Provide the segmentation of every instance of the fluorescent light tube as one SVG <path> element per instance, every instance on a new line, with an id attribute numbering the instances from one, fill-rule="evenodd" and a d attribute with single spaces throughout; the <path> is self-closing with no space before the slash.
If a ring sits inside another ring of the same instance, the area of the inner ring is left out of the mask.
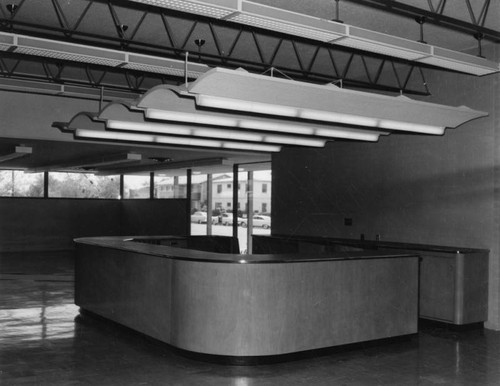
<path id="1" fill-rule="evenodd" d="M 237 126 L 238 120 L 236 119 L 220 116 L 174 111 L 161 110 L 157 109 L 147 108 L 144 113 L 146 118 L 150 119 L 170 121 L 217 126 L 223 126 L 232 127 Z"/>
<path id="2" fill-rule="evenodd" d="M 147 108 L 145 111 L 146 118 L 160 120 L 207 125 L 230 127 L 236 127 L 244 129 L 266 131 L 290 134 L 311 135 L 327 137 L 369 141 L 377 141 L 381 132 L 373 132 L 354 129 L 347 129 L 327 128 L 321 129 L 317 128 L 312 125 L 308 126 L 307 124 L 299 125 L 292 123 L 281 123 L 268 120 L 241 119 L 198 113 L 191 113 L 163 110 Z"/>
<path id="3" fill-rule="evenodd" d="M 144 123 L 128 121 L 108 120 L 106 122 L 106 128 L 110 129 L 130 131 L 136 131 L 154 133 L 158 133 L 168 135 L 188 135 L 188 136 L 192 134 L 192 129 L 186 126 L 172 125 L 167 125 L 151 123 Z"/>
<path id="4" fill-rule="evenodd" d="M 386 120 L 380 120 L 378 126 L 386 129 L 395 130 L 399 130 L 413 132 L 425 134 L 438 135 L 442 135 L 445 131 L 445 127 L 432 126 L 426 125 L 403 122 L 394 121 Z"/>
<path id="5" fill-rule="evenodd" d="M 298 113 L 297 109 L 293 107 L 274 105 L 251 101 L 228 98 L 200 94 L 196 94 L 196 104 L 205 107 L 238 111 L 261 114 L 273 115 L 289 117 L 293 118 L 298 117 Z"/>
<path id="6" fill-rule="evenodd" d="M 428 134 L 442 134 L 441 129 L 434 126 L 429 126 L 405 122 L 393 121 L 347 114 L 316 110 L 302 109 L 285 106 L 280 106 L 251 101 L 237 100 L 220 97 L 204 95 L 196 95 L 196 101 L 200 106 L 216 108 L 221 105 L 225 107 L 218 107 L 232 110 L 262 114 L 275 115 L 305 119 L 310 120 L 376 128 L 405 131 L 416 132 Z"/>
<path id="7" fill-rule="evenodd" d="M 288 136 L 266 135 L 263 139 L 264 142 L 271 143 L 293 145 L 297 146 L 316 147 L 324 147 L 326 140 L 322 139 L 312 138 L 304 138 Z"/>
<path id="8" fill-rule="evenodd" d="M 148 133 L 152 133 L 166 135 L 177 135 L 203 137 L 240 141 L 265 142 L 279 144 L 288 144 L 317 147 L 321 147 L 325 145 L 326 140 L 316 139 L 312 139 L 304 137 L 287 135 L 268 135 L 237 130 L 212 128 L 183 126 L 166 124 L 152 123 L 145 123 L 125 121 L 108 120 L 106 124 L 106 128 L 122 131 L 136 131 Z"/>
<path id="9" fill-rule="evenodd" d="M 330 122 L 334 122 L 342 124 L 362 126 L 373 127 L 377 127 L 377 119 L 355 115 L 323 111 L 313 110 L 300 109 L 298 112 L 298 116 L 303 119 L 315 120 L 320 121 Z"/>
<path id="10" fill-rule="evenodd" d="M 203 139 L 196 139 L 184 137 L 161 136 L 142 134 L 102 131 L 83 129 L 76 129 L 74 133 L 75 138 L 80 138 L 100 140 L 122 141 L 133 142 L 139 142 L 153 144 L 190 146 L 203 147 L 218 148 L 259 151 L 264 152 L 279 152 L 282 148 L 279 146 L 235 142 L 225 141 L 219 141 Z"/>

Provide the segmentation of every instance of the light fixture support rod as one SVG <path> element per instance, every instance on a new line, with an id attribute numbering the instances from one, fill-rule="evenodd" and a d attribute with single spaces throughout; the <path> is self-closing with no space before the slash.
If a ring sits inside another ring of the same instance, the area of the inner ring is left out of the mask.
<path id="1" fill-rule="evenodd" d="M 104 97 L 104 87 L 101 87 L 100 90 L 99 108 L 99 112 L 100 110 L 101 112 L 103 103 Z"/>
<path id="2" fill-rule="evenodd" d="M 340 9 L 339 4 L 340 0 L 335 0 L 335 4 L 336 14 L 335 19 L 332 19 L 332 21 L 340 23 L 343 23 L 342 19 L 341 21 L 340 18 Z"/>
<path id="3" fill-rule="evenodd" d="M 185 53 L 185 66 L 184 70 L 185 80 L 185 84 L 186 90 L 188 87 L 188 61 L 189 53 L 187 50 Z"/>
<path id="4" fill-rule="evenodd" d="M 473 35 L 474 37 L 478 42 L 478 57 L 484 58 L 484 56 L 482 54 L 482 40 L 484 37 L 484 35 L 480 32 L 478 32 Z"/>
<path id="5" fill-rule="evenodd" d="M 423 27 L 426 21 L 426 17 L 424 16 L 417 16 L 416 18 L 415 16 L 415 21 L 419 24 L 420 28 L 420 39 L 417 41 L 420 43 L 427 44 L 427 43 L 424 39 L 424 27 Z"/>

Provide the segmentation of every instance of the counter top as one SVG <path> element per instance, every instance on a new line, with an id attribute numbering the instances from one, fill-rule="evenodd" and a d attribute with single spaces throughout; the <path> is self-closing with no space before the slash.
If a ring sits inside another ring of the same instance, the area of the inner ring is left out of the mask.
<path id="1" fill-rule="evenodd" d="M 164 245 L 147 244 L 147 240 L 186 240 L 187 236 L 107 236 L 105 237 L 95 237 L 79 238 L 74 240 L 76 243 L 109 248 L 168 258 L 178 260 L 184 260 L 211 263 L 258 264 L 296 263 L 307 262 L 316 262 L 332 260 L 387 259 L 385 258 L 408 257 L 413 257 L 417 255 L 413 253 L 393 252 L 379 250 L 367 251 L 356 251 L 301 253 L 267 254 L 245 254 L 217 253 L 176 247 Z"/>
<path id="2" fill-rule="evenodd" d="M 452 253 L 466 253 L 489 252 L 489 249 L 471 248 L 466 248 L 460 247 L 422 244 L 399 242 L 370 240 L 350 239 L 336 238 L 317 236 L 300 236 L 296 235 L 292 236 L 282 235 L 274 235 L 270 236 L 264 235 L 255 235 L 252 237 L 267 237 L 284 240 L 297 241 L 303 241 L 324 244 L 333 244 L 346 245 L 369 249 L 379 250 L 385 248 L 391 249 L 414 250 L 433 252 Z"/>

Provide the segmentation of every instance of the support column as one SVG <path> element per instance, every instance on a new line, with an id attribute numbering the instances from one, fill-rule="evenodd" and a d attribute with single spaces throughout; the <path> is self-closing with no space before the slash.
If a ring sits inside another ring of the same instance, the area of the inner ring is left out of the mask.
<path id="1" fill-rule="evenodd" d="M 233 191 L 232 204 L 233 208 L 232 212 L 233 216 L 232 233 L 234 239 L 238 239 L 238 225 L 237 221 L 238 209 L 238 171 L 239 165 L 234 163 L 233 168 Z"/>
<path id="2" fill-rule="evenodd" d="M 212 174 L 207 174 L 207 235 L 212 235 L 212 225 L 213 197 L 213 178 Z"/>
<path id="3" fill-rule="evenodd" d="M 192 180 L 192 170 L 187 168 L 186 196 L 186 235 L 189 236 L 191 235 L 191 219 L 190 221 L 191 212 Z"/>
<path id="4" fill-rule="evenodd" d="M 253 188 L 254 184 L 253 177 L 253 171 L 248 171 L 247 192 L 247 253 L 252 255 L 253 247 L 252 241 L 253 227 Z"/>

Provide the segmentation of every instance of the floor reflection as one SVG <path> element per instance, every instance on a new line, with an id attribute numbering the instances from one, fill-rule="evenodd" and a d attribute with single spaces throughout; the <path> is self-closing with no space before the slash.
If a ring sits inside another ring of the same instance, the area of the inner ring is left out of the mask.
<path id="1" fill-rule="evenodd" d="M 80 314 L 73 302 L 73 285 L 72 262 L 59 259 L 51 273 L 49 259 L 42 264 L 38 259 L 33 265 L 24 260 L 21 267 L 12 262 L 0 267 L 0 384 L 53 385 L 220 385 L 243 386 L 266 385 L 494 385 L 500 384 L 500 333 L 487 330 L 457 332 L 435 327 L 426 327 L 416 336 L 409 340 L 342 351 L 326 356 L 270 365 L 248 366 L 228 366 L 199 362 L 178 355 L 166 347 L 111 323 Z M 44 272 L 35 272 L 37 266 Z"/>

